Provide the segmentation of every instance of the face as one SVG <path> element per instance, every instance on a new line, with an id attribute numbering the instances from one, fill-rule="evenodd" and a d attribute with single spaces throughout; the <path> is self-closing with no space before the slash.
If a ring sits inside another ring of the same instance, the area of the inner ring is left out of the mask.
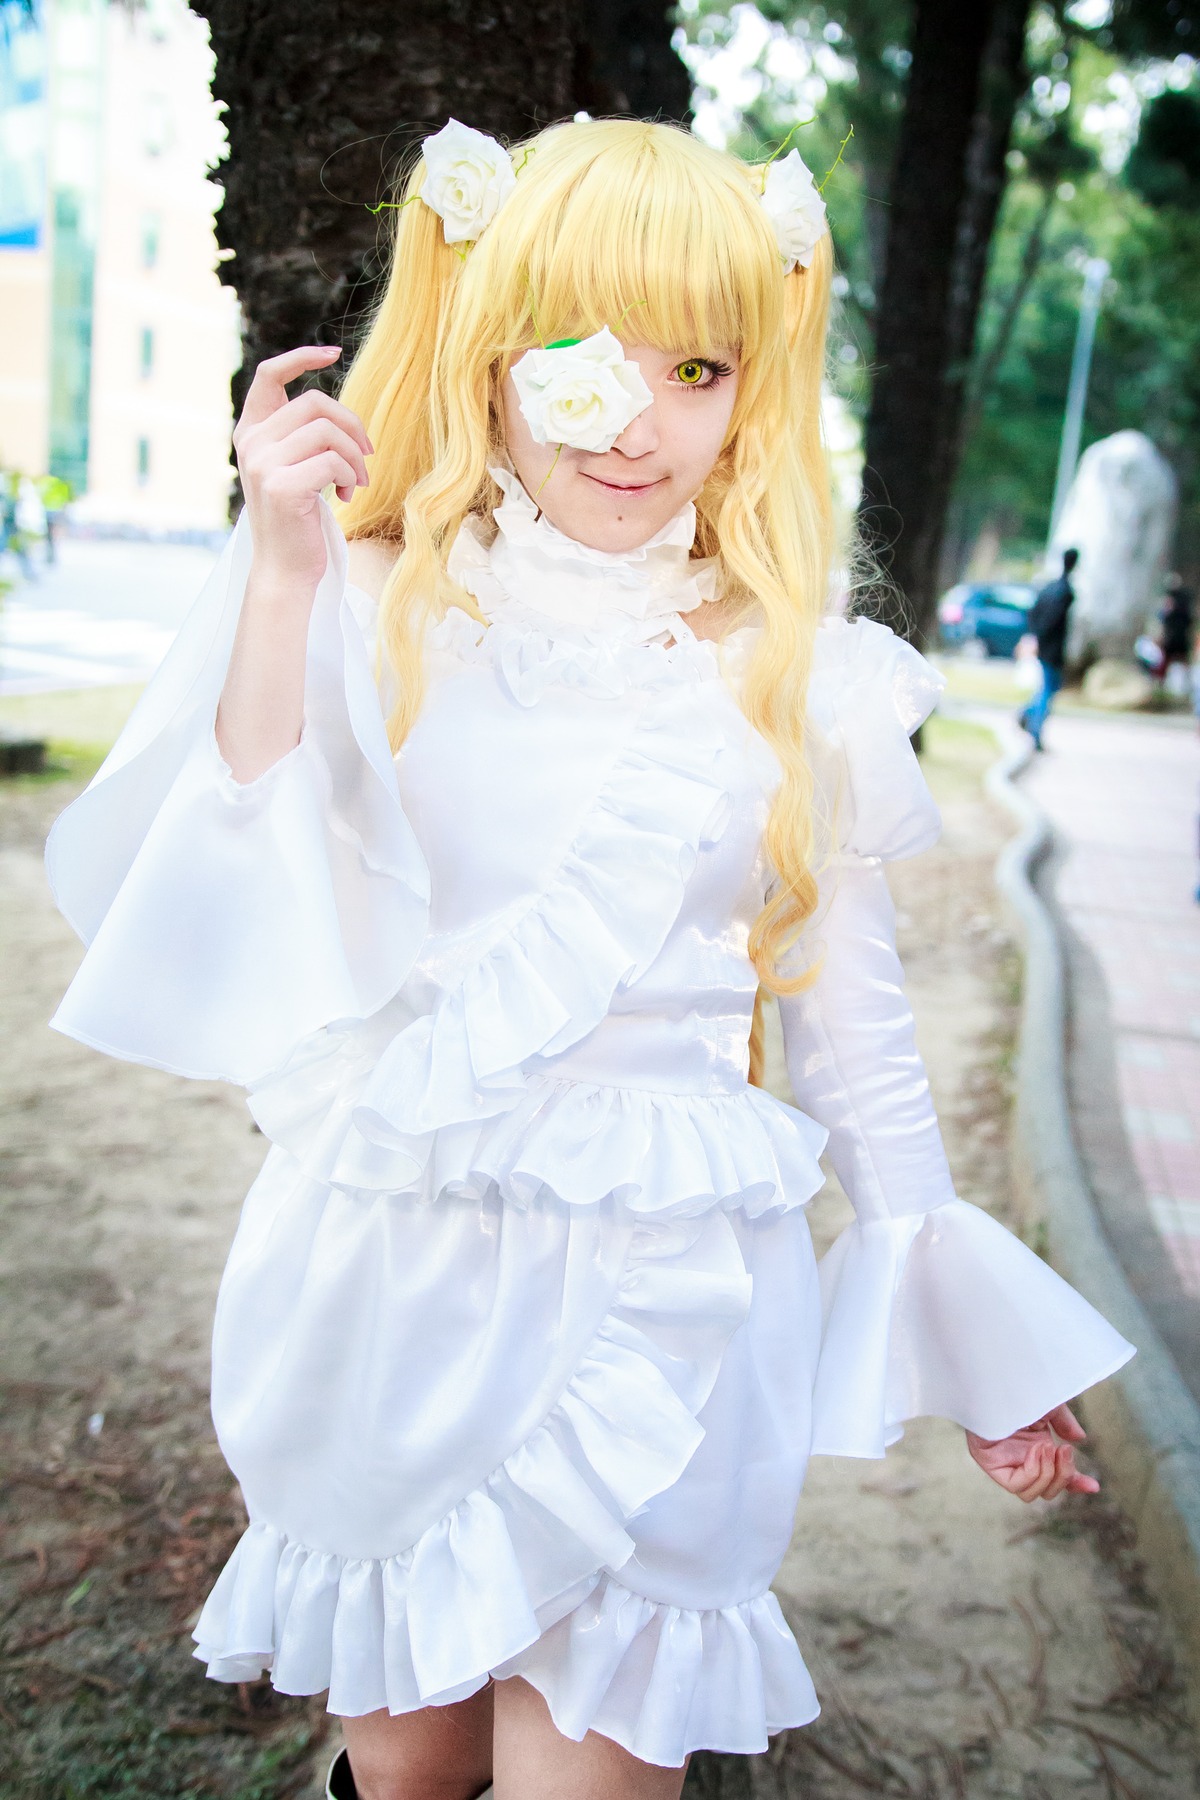
<path id="1" fill-rule="evenodd" d="M 665 526 L 699 491 L 725 444 L 738 386 L 737 355 L 731 349 L 718 349 L 710 359 L 686 350 L 666 352 L 622 342 L 626 357 L 636 363 L 654 399 L 604 454 L 535 443 L 521 410 L 511 375 L 505 377 L 502 393 L 506 444 L 517 476 L 554 526 L 577 541 L 606 552 L 624 552 L 638 548 Z"/>

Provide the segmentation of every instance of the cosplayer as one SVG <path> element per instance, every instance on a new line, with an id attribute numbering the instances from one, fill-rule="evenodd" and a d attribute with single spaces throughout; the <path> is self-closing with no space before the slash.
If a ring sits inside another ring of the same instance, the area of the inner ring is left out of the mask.
<path id="1" fill-rule="evenodd" d="M 318 1694 L 346 1726 L 328 1791 L 365 1800 L 468 1800 L 494 1781 L 498 1800 L 675 1800 L 694 1748 L 750 1753 L 819 1710 L 803 1660 L 772 1593 L 810 1454 L 877 1457 L 922 1413 L 958 1421 L 980 1466 L 1024 1500 L 1097 1485 L 1074 1469 L 1071 1397 L 1123 1364 L 1131 1348 L 1033 1253 L 953 1190 L 904 998 L 883 863 L 927 847 L 939 823 L 908 741 L 940 689 L 922 657 L 877 624 L 824 617 L 832 526 L 818 411 L 832 257 L 820 195 L 795 152 L 756 171 L 663 124 L 582 121 L 545 131 L 514 154 L 454 123 L 428 141 L 398 209 L 391 281 L 338 401 L 284 386 L 331 355 L 300 349 L 259 368 L 235 436 L 248 504 L 222 560 L 100 774 L 55 826 L 47 856 L 58 903 L 90 947 L 53 1023 L 108 1054 L 243 1086 L 271 1149 L 247 1202 L 218 1297 L 212 1411 L 250 1519 L 195 1628 L 210 1676 Z M 806 1220 L 825 1149 L 858 1215 L 817 1269 Z M 760 991 L 778 995 L 795 1108 L 755 1086 Z"/>

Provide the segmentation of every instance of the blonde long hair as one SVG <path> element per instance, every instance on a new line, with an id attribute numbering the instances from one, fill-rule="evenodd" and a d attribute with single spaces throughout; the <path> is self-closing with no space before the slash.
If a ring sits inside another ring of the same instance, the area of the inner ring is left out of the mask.
<path id="1" fill-rule="evenodd" d="M 499 497 L 486 467 L 502 446 L 497 387 L 514 357 L 540 341 L 587 335 L 630 314 L 629 336 L 656 348 L 702 355 L 733 345 L 739 352 L 739 390 L 726 444 L 697 499 L 697 554 L 720 558 L 722 591 L 734 621 L 759 610 L 764 630 L 741 685 L 741 708 L 780 760 L 782 778 L 766 827 L 766 850 L 780 881 L 750 934 L 749 951 L 763 986 L 777 993 L 797 991 L 806 977 L 782 975 L 779 962 L 815 906 L 811 780 L 804 749 L 805 698 L 832 553 L 831 499 L 819 408 L 831 273 L 830 239 L 821 240 L 808 267 L 783 276 L 774 232 L 758 200 L 761 172 L 669 125 L 608 119 L 550 127 L 514 151 L 518 183 L 495 220 L 465 255 L 444 243 L 441 219 L 418 201 L 397 210 L 391 274 L 377 313 L 343 385 L 342 399 L 360 415 L 376 449 L 371 481 L 340 513 L 348 536 L 390 539 L 402 548 L 381 598 L 381 641 L 400 696 L 388 724 L 394 748 L 404 741 L 421 707 L 423 632 L 450 605 L 473 605 L 445 573 L 448 549 L 468 513 L 488 515 Z M 419 161 L 404 186 L 405 200 L 420 193 L 425 166 Z"/>

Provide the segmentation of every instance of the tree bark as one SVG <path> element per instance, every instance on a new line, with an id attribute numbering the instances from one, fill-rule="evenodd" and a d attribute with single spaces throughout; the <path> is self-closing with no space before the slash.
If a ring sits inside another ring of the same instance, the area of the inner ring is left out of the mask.
<path id="1" fill-rule="evenodd" d="M 671 49 L 666 5 L 621 0 L 440 0 L 332 0 L 317 8 L 308 0 L 194 0 L 193 10 L 208 20 L 215 59 L 213 93 L 224 105 L 230 155 L 217 171 L 226 195 L 216 220 L 222 280 L 236 289 L 242 310 L 244 363 L 233 383 L 236 411 L 257 361 L 299 342 L 343 342 L 371 307 L 388 227 L 366 209 L 384 194 L 403 155 L 450 116 L 500 137 L 516 137 L 581 109 L 686 116 L 689 93 L 686 71 Z"/>
<path id="2" fill-rule="evenodd" d="M 879 597 L 879 615 L 918 644 L 929 638 L 934 621 L 940 548 L 960 446 L 964 400 L 989 248 L 1003 191 L 1013 115 L 1025 83 L 1023 48 L 1030 0 L 987 0 L 965 7 L 957 0 L 916 0 L 907 98 L 891 189 L 886 258 L 875 338 L 876 373 L 867 425 L 860 525 L 892 585 Z"/>

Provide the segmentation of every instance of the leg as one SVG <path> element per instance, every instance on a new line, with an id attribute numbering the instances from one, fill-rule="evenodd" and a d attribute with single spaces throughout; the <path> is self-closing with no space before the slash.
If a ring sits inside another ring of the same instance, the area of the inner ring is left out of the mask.
<path id="1" fill-rule="evenodd" d="M 1036 748 L 1041 749 L 1041 735 L 1050 706 L 1054 690 L 1054 670 L 1044 661 L 1040 661 L 1041 680 L 1039 691 L 1024 713 L 1023 722 L 1033 739 Z"/>
<path id="2" fill-rule="evenodd" d="M 496 1800 L 679 1800 L 686 1769 L 645 1764 L 613 1741 L 593 1731 L 578 1743 L 557 1732 L 540 1692 L 519 1676 L 495 1683 L 495 1732 L 494 1739 Z"/>
<path id="3" fill-rule="evenodd" d="M 359 1800 L 473 1800 L 489 1785 L 492 1769 L 492 1687 L 491 1683 L 466 1700 L 444 1706 L 429 1706 L 414 1712 L 394 1716 L 382 1711 L 341 1721 Z"/>

